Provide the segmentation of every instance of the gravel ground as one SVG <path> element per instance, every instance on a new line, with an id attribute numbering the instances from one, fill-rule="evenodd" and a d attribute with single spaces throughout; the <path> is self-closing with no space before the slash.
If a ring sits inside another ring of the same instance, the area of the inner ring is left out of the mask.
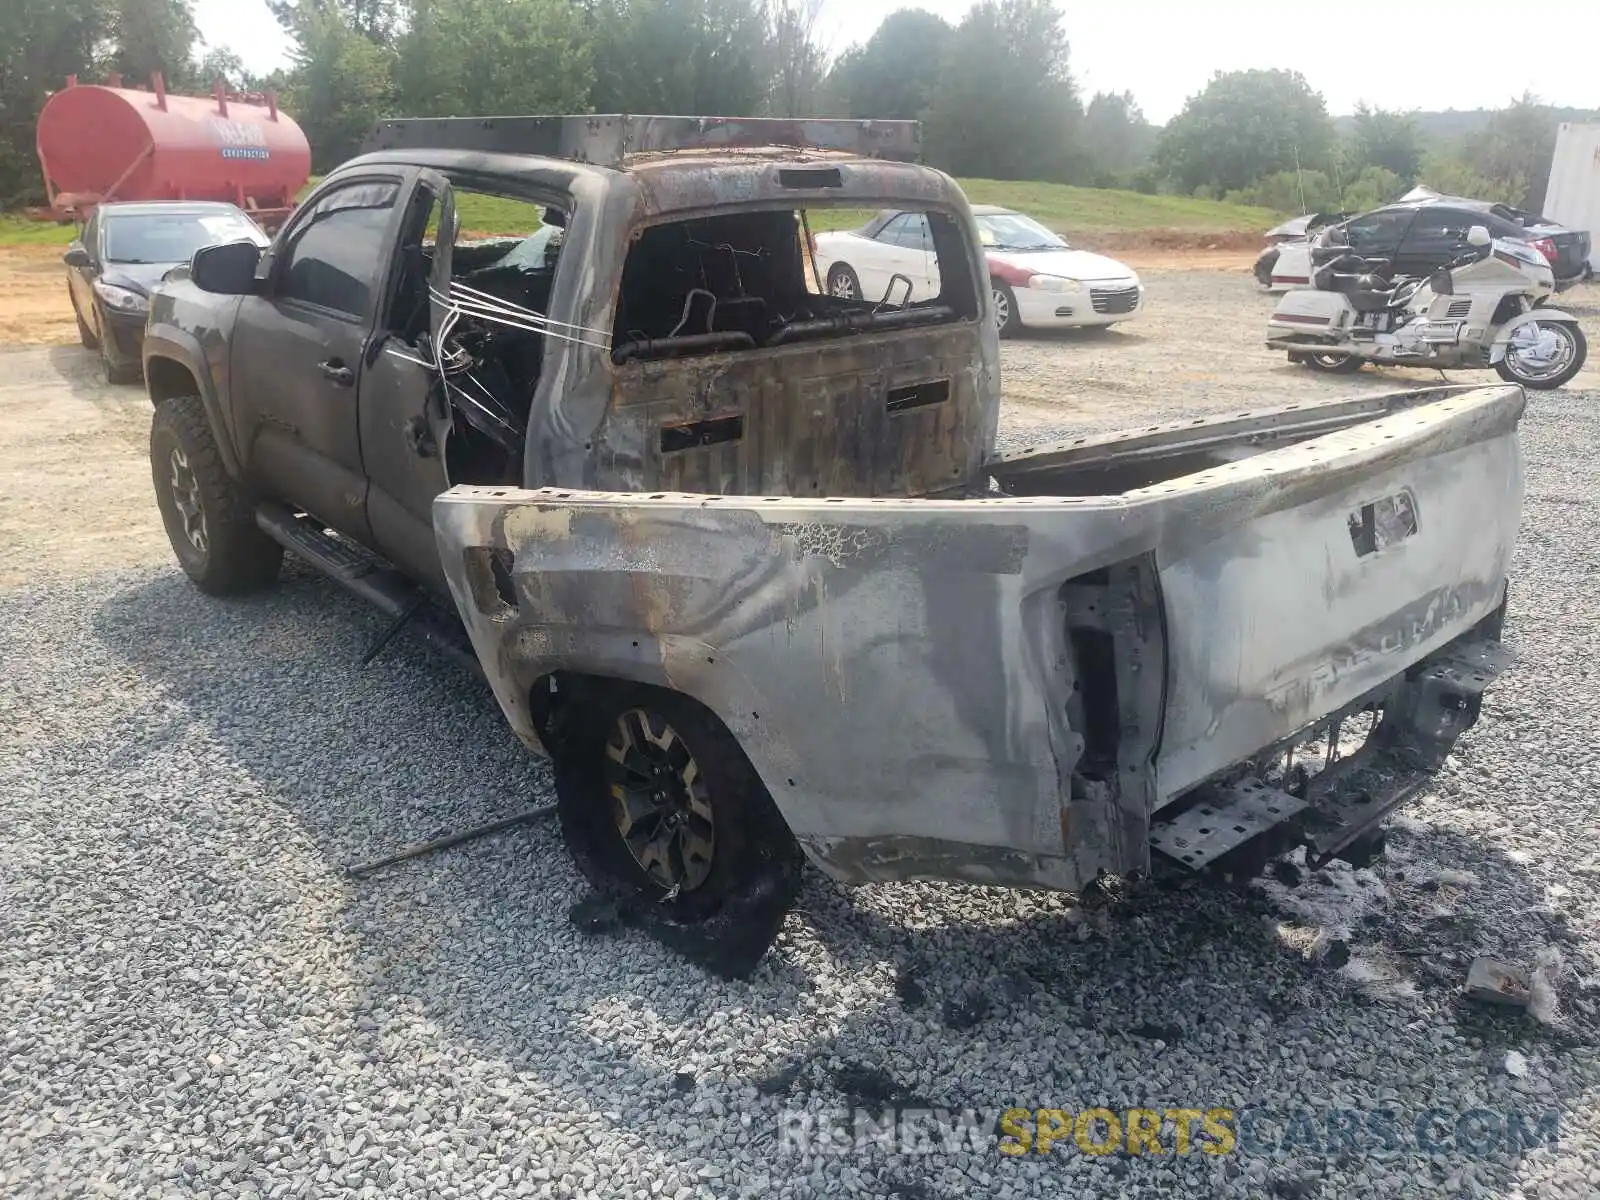
<path id="1" fill-rule="evenodd" d="M 1430 793 L 1400 821 L 1376 871 L 1282 872 L 1265 887 L 1155 883 L 1103 901 L 926 884 L 842 891 L 814 874 L 775 951 L 746 983 L 716 982 L 636 933 L 584 939 L 565 917 L 582 888 L 552 827 L 532 827 L 352 882 L 339 866 L 548 798 L 548 773 L 513 741 L 483 688 L 404 638 L 364 671 L 355 660 L 382 622 L 325 581 L 294 569 L 273 594 L 224 604 L 195 593 L 166 559 L 113 558 L 114 570 L 43 574 L 0 599 L 0 1194 L 564 1196 L 1392 1196 L 1592 1197 L 1600 1187 L 1600 917 L 1594 825 L 1600 391 L 1534 396 L 1524 424 L 1528 493 L 1508 637 L 1521 656 Z M 1234 1154 L 1145 1155 L 997 1154 L 989 1121 L 1007 1106 L 1250 1110 Z M 975 1110 L 984 1120 L 963 1150 L 800 1152 L 801 1136 L 850 1104 Z M 1472 955 L 1487 951 L 1528 966 L 1545 949 L 1561 955 L 1553 1021 L 1464 1002 L 1459 989 Z M 1088 396 L 1073 341 L 1008 346 L 1008 376 L 1051 354 L 1066 387 Z M 1040 417 L 1025 398 L 1008 416 L 1008 440 L 1071 434 L 1083 416 Z M 1507 1116 L 1558 1121 L 1559 1141 L 1516 1154 L 1504 1148 Z M 1233 400 L 1167 382 L 1163 401 L 1196 409 Z M 144 467 L 132 445 L 107 494 L 126 494 Z M 1435 1146 L 1418 1148 L 1415 1123 L 1437 1107 Z M 129 511 L 130 543 L 149 546 L 147 515 Z M 1330 1138 L 1330 1123 L 1353 1111 L 1364 1131 Z M 7 512 L 34 488 L 6 489 Z"/>
<path id="2" fill-rule="evenodd" d="M 1065 422 L 1076 432 L 1086 428 L 1112 430 L 1214 410 L 1237 410 L 1441 382 L 1439 372 L 1414 369 L 1365 370 L 1354 376 L 1325 375 L 1288 363 L 1286 355 L 1264 349 L 1266 322 L 1279 298 L 1259 290 L 1247 270 L 1230 271 L 1142 271 L 1147 290 L 1145 309 L 1138 318 L 1103 331 L 1041 332 L 1001 344 L 1008 423 L 1019 437 L 1048 437 Z M 1600 339 L 1600 284 L 1587 284 L 1561 294 L 1559 305 L 1584 319 L 1591 343 Z M 1573 387 L 1600 390 L 1600 345 L 1596 345 L 1587 367 L 1574 382 Z M 1450 372 L 1449 383 L 1499 382 L 1491 372 Z"/>

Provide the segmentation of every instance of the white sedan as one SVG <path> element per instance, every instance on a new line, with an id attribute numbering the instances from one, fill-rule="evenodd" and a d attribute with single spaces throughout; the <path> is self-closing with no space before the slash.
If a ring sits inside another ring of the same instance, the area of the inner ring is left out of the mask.
<path id="1" fill-rule="evenodd" d="M 1142 306 L 1144 288 L 1135 272 L 1119 261 L 1087 251 L 1073 249 L 1063 238 L 1023 214 L 996 206 L 978 205 L 972 209 L 986 257 L 993 298 L 993 316 L 1003 336 L 1027 327 L 1107 326 L 1137 316 Z M 903 303 L 929 299 L 939 294 L 939 270 L 926 215 L 915 211 L 884 210 L 859 230 L 821 233 L 814 238 L 817 261 L 825 269 L 828 292 L 842 298 Z"/>

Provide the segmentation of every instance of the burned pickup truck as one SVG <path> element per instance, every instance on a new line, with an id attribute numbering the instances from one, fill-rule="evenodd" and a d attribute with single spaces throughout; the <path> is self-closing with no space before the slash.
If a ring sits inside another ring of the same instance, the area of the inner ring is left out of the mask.
<path id="1" fill-rule="evenodd" d="M 553 761 L 563 833 L 586 877 L 690 948 L 715 943 L 722 966 L 739 972 L 760 958 L 793 899 L 805 857 L 843 882 L 936 878 L 1072 890 L 1167 859 L 1180 869 L 1237 868 L 1299 843 L 1315 858 L 1370 855 L 1386 816 L 1427 784 L 1507 660 L 1499 640 L 1521 500 L 1519 388 L 1438 388 L 1193 422 L 997 455 L 998 353 L 984 257 L 966 199 L 949 178 L 920 164 L 914 123 L 606 117 L 396 121 L 376 130 L 377 148 L 327 177 L 264 253 L 246 243 L 207 249 L 154 297 L 146 344 L 155 491 L 180 564 L 203 590 L 226 594 L 269 585 L 287 547 L 397 616 L 450 615 L 521 740 Z M 830 296 L 811 252 L 811 229 L 880 206 L 921 213 L 931 248 L 877 296 Z M 514 200 L 538 215 L 518 239 L 481 225 Z"/>

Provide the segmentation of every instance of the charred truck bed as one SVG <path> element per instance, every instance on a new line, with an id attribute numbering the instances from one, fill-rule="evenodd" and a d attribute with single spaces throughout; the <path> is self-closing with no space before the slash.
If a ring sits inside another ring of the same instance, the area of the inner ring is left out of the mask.
<path id="1" fill-rule="evenodd" d="M 1525 401 L 1518 388 L 1419 393 L 1158 430 L 1098 446 L 1143 485 L 1113 495 L 1073 495 L 1082 447 L 1055 447 L 995 464 L 998 484 L 1028 494 L 981 500 L 827 500 L 458 489 L 440 498 L 435 514 L 451 584 L 503 708 L 521 737 L 539 744 L 529 697 L 559 672 L 637 680 L 694 696 L 732 730 L 810 855 L 844 880 L 940 877 L 1066 888 L 1147 866 L 1151 845 L 1194 867 L 1207 864 L 1292 817 L 1320 854 L 1343 849 L 1413 791 L 1477 714 L 1479 695 L 1505 663 L 1497 638 L 1522 492 L 1515 429 Z M 1320 775 L 1277 770 L 1292 747 L 1323 735 L 1339 720 L 1377 712 L 1373 735 Z M 1214 464 L 1191 474 L 1165 475 L 1156 463 L 1190 469 L 1200 454 Z"/>

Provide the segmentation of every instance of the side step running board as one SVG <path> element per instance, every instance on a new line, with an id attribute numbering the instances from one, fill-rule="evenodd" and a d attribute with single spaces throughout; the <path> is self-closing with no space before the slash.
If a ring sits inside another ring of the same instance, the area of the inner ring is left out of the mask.
<path id="1" fill-rule="evenodd" d="M 263 531 L 287 549 L 359 597 L 421 634 L 424 639 L 482 679 L 482 668 L 456 615 L 426 601 L 424 592 L 390 564 L 351 541 L 327 533 L 314 521 L 297 515 L 284 506 L 265 502 L 256 509 L 256 522 Z M 391 626 L 389 637 L 397 630 Z"/>
<path id="2" fill-rule="evenodd" d="M 1495 638 L 1475 637 L 1455 643 L 1421 664 L 1384 701 L 1383 716 L 1362 747 L 1311 778 L 1302 798 L 1252 778 L 1213 788 L 1210 794 L 1167 820 L 1158 815 L 1149 835 L 1151 848 L 1193 870 L 1205 868 L 1242 847 L 1276 853 L 1296 843 L 1306 846 L 1308 865 L 1319 868 L 1379 826 L 1393 812 L 1429 783 L 1460 735 L 1477 721 L 1484 691 L 1510 664 L 1512 656 Z"/>

